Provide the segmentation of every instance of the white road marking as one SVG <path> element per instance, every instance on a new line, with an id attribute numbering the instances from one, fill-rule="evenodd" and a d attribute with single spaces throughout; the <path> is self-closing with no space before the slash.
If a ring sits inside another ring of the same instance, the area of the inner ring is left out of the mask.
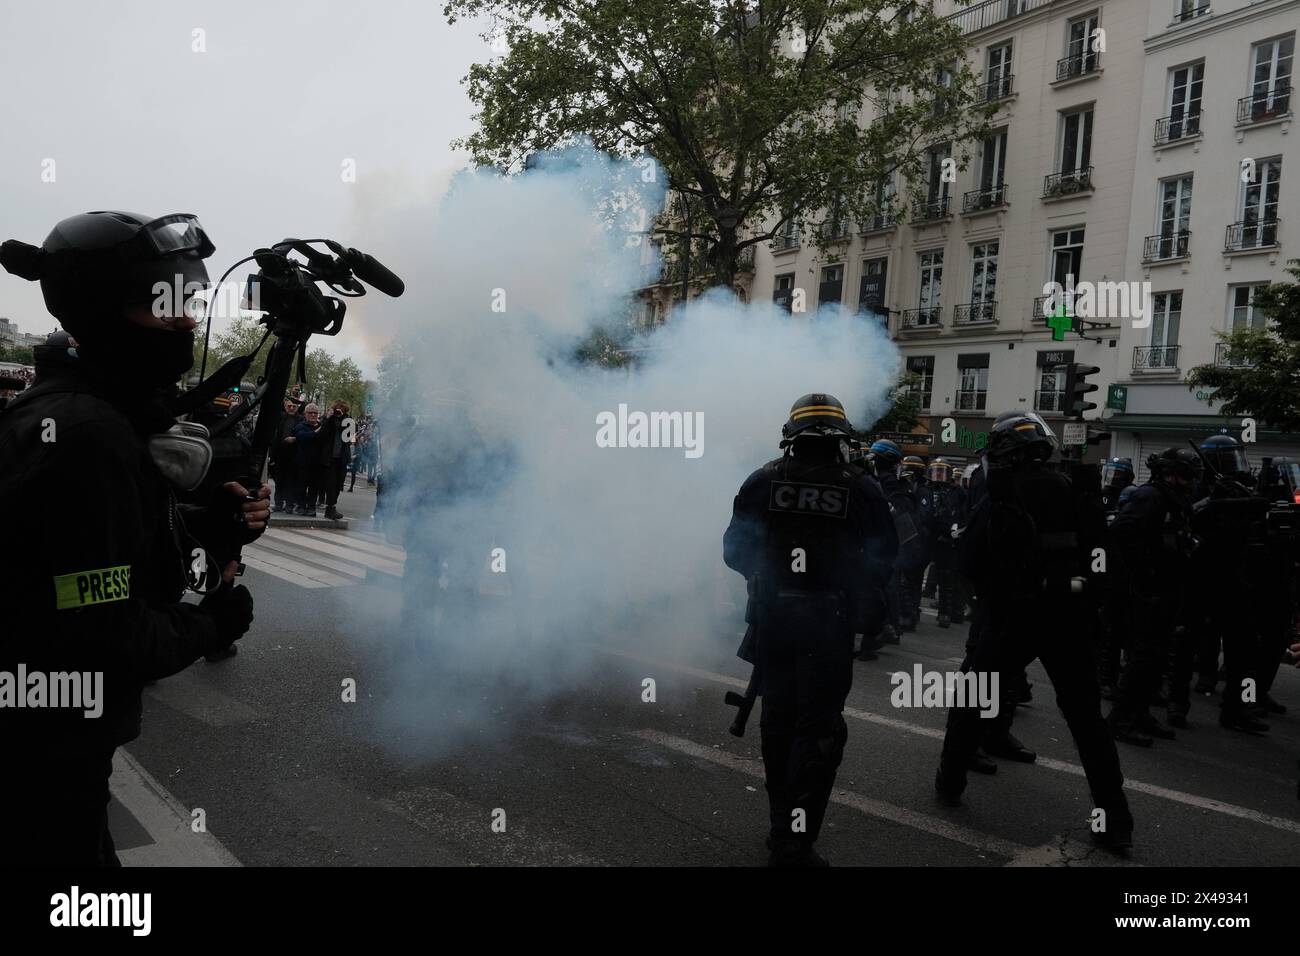
<path id="1" fill-rule="evenodd" d="M 317 537 L 321 539 L 338 543 L 346 542 L 347 545 L 385 559 L 401 563 L 405 560 L 405 552 L 401 549 L 365 539 L 352 532 L 344 532 L 313 528 L 302 529 L 295 533 Z"/>
<path id="2" fill-rule="evenodd" d="M 149 845 L 119 850 L 118 855 L 125 866 L 240 866 L 239 861 L 210 833 L 192 831 L 192 811 L 184 806 L 152 777 L 126 750 L 119 748 L 114 755 L 110 789 L 114 797 L 148 833 L 154 842 Z"/>
<path id="3" fill-rule="evenodd" d="M 348 560 L 374 570 L 398 577 L 402 576 L 403 568 L 400 564 L 353 549 L 342 547 L 333 543 L 302 534 L 269 529 L 264 534 L 269 538 Z"/>
<path id="4" fill-rule="evenodd" d="M 1126 777 L 1124 785 L 1126 789 L 1204 810 L 1220 813 L 1293 834 L 1300 834 L 1300 822 L 1267 814 L 1207 797 L 1163 787 Z M 739 679 L 615 649 L 591 645 L 607 653 L 644 663 L 653 664 L 729 686 L 744 688 L 748 683 Z M 845 715 L 890 728 L 939 740 L 944 738 L 943 731 L 846 706 Z M 1036 762 L 1037 766 L 1084 777 L 1084 768 L 1075 764 L 1040 756 Z"/>
<path id="5" fill-rule="evenodd" d="M 253 563 L 244 562 L 260 570 L 266 570 L 267 566 L 277 568 L 287 573 L 295 575 L 302 579 L 301 583 L 312 582 L 319 587 L 349 585 L 352 581 L 326 571 L 295 560 L 282 553 L 265 549 L 255 549 L 246 545 L 245 552 L 252 550 Z"/>
<path id="6" fill-rule="evenodd" d="M 232 726 L 247 723 L 264 716 L 261 711 L 215 688 L 205 676 L 200 676 L 198 669 L 210 666 L 200 661 L 190 668 L 147 687 L 146 692 L 148 696 L 212 727 Z"/>
<path id="7" fill-rule="evenodd" d="M 347 575 L 362 580 L 367 579 L 367 570 L 361 566 L 325 557 L 312 553 L 309 558 L 311 564 Z M 281 540 L 259 538 L 255 544 L 247 546 L 258 550 L 275 552 L 279 554 L 298 559 L 308 560 L 307 556 L 303 555 L 301 549 L 297 549 Z"/>
<path id="8" fill-rule="evenodd" d="M 327 586 L 321 583 L 304 579 L 300 575 L 283 570 L 277 566 L 263 561 L 251 554 L 246 552 L 242 554 L 243 562 L 249 567 L 259 571 L 276 577 L 298 586 L 306 588 L 322 588 Z"/>

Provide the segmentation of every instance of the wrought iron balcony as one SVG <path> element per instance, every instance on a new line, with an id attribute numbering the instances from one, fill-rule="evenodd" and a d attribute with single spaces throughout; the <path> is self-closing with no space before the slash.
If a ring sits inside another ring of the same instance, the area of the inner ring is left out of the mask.
<path id="1" fill-rule="evenodd" d="M 875 216 L 861 222 L 859 232 L 863 234 L 891 229 L 895 226 L 892 216 L 893 206 L 892 202 L 882 206 L 881 212 Z"/>
<path id="2" fill-rule="evenodd" d="M 1272 219 L 1260 221 L 1240 221 L 1227 227 L 1225 238 L 1225 251 L 1230 252 L 1272 248 L 1278 246 L 1278 228 L 1281 220 Z"/>
<path id="3" fill-rule="evenodd" d="M 928 329 L 941 327 L 941 307 L 932 307 L 903 310 L 900 328 L 905 329 Z"/>
<path id="4" fill-rule="evenodd" d="M 1185 3 L 1175 17 L 1176 21 L 1181 22 L 1185 22 L 1205 14 L 1210 10 L 1210 3 L 1195 5 Z"/>
<path id="5" fill-rule="evenodd" d="M 1182 115 L 1176 117 L 1172 115 L 1160 118 L 1156 121 L 1154 141 L 1156 146 L 1166 145 L 1180 140 L 1190 138 L 1200 134 L 1202 113 L 1198 112 L 1193 114 Z"/>
<path id="6" fill-rule="evenodd" d="M 997 302 L 992 300 L 956 305 L 954 312 L 954 326 L 986 325 L 996 323 L 997 317 Z"/>
<path id="7" fill-rule="evenodd" d="M 1057 61 L 1056 77 L 1058 81 L 1091 74 L 1099 68 L 1100 56 L 1099 52 L 1090 50 L 1071 55 Z"/>
<path id="8" fill-rule="evenodd" d="M 1064 391 L 1034 391 L 1034 410 L 1038 411 L 1061 412 L 1065 410 Z"/>
<path id="9" fill-rule="evenodd" d="M 1184 231 L 1176 234 L 1165 234 L 1149 236 L 1145 238 L 1142 258 L 1144 262 L 1150 262 L 1187 257 L 1189 253 L 1191 231 Z"/>
<path id="10" fill-rule="evenodd" d="M 1031 313 L 1033 321 L 1040 324 L 1046 324 L 1047 318 L 1045 312 L 1046 304 L 1051 295 L 1040 295 L 1034 299 Z M 1069 298 L 1063 296 L 1058 298 L 1054 314 L 1062 314 L 1070 318 L 1074 318 L 1073 305 Z"/>
<path id="11" fill-rule="evenodd" d="M 1085 168 L 1050 174 L 1045 177 L 1043 198 L 1052 198 L 1088 192 L 1092 190 L 1092 175 L 1094 167 L 1089 166 Z"/>
<path id="12" fill-rule="evenodd" d="M 914 208 L 914 222 L 922 222 L 936 220 L 946 217 L 949 213 L 950 196 L 946 195 L 937 198 L 916 204 Z"/>
<path id="13" fill-rule="evenodd" d="M 975 103 L 977 104 L 997 101 L 1009 97 L 1013 90 L 1014 74 L 1005 74 L 998 77 L 987 79 L 977 87 Z"/>
<path id="14" fill-rule="evenodd" d="M 966 35 L 995 25 L 999 23 L 1047 5 L 1056 0 L 986 0 L 948 16 L 948 19 L 957 24 L 962 34 Z"/>
<path id="15" fill-rule="evenodd" d="M 1180 345 L 1170 346 L 1139 346 L 1134 348 L 1132 367 L 1134 371 L 1149 370 L 1172 371 L 1178 369 L 1178 357 Z"/>
<path id="16" fill-rule="evenodd" d="M 1215 366 L 1238 368 L 1251 367 L 1255 364 L 1250 361 L 1242 354 L 1233 352 L 1229 343 L 1225 342 L 1216 343 L 1214 362 Z"/>
<path id="17" fill-rule="evenodd" d="M 781 252 L 800 248 L 801 242 L 801 238 L 798 232 L 791 234 L 780 234 L 773 237 L 770 241 L 769 245 L 773 252 Z"/>
<path id="18" fill-rule="evenodd" d="M 826 220 L 818 224 L 816 228 L 818 237 L 824 242 L 847 241 L 850 237 L 850 221 L 846 218 L 835 218 Z"/>
<path id="19" fill-rule="evenodd" d="M 660 273 L 659 284 L 672 286 L 680 284 L 684 278 L 690 281 L 702 280 L 712 276 L 716 271 L 713 263 L 703 256 L 696 256 L 691 258 L 689 274 L 684 271 L 682 259 L 670 259 L 663 262 Z M 737 257 L 737 274 L 750 273 L 754 272 L 755 253 L 752 245 L 740 251 Z"/>
<path id="20" fill-rule="evenodd" d="M 1252 94 L 1238 100 L 1237 121 L 1239 125 L 1270 120 L 1290 113 L 1290 103 L 1291 85 L 1276 86 L 1271 90 Z"/>
<path id="21" fill-rule="evenodd" d="M 989 189 L 969 191 L 963 194 L 962 213 L 970 213 L 1000 207 L 1006 205 L 1008 188 L 1005 184 L 999 184 Z"/>

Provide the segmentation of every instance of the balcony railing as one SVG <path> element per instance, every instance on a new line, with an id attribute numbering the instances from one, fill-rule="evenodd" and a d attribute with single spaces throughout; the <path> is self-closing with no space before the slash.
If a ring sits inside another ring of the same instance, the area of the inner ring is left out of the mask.
<path id="1" fill-rule="evenodd" d="M 903 310 L 900 328 L 907 329 L 940 328 L 941 307 L 932 307 Z"/>
<path id="2" fill-rule="evenodd" d="M 688 281 L 702 280 L 712 276 L 716 270 L 713 264 L 702 255 L 691 258 L 689 274 L 684 273 L 683 261 L 679 259 L 671 259 L 663 262 L 660 274 L 660 284 L 672 286 L 680 284 L 684 278 Z M 752 245 L 740 251 L 737 257 L 737 274 L 754 272 L 755 253 Z"/>
<path id="3" fill-rule="evenodd" d="M 1160 235 L 1153 235 L 1145 238 L 1142 258 L 1144 262 L 1149 262 L 1187 257 L 1189 253 L 1191 231 L 1184 231 L 1176 234 Z"/>
<path id="4" fill-rule="evenodd" d="M 1252 367 L 1254 363 L 1249 361 L 1243 354 L 1233 352 L 1228 342 L 1218 342 L 1215 348 L 1214 365 L 1224 367 Z"/>
<path id="5" fill-rule="evenodd" d="M 945 218 L 949 213 L 950 196 L 945 195 L 938 198 L 918 203 L 914 206 L 914 221 L 922 222 Z"/>
<path id="6" fill-rule="evenodd" d="M 1046 324 L 1047 318 L 1044 311 L 1047 300 L 1052 297 L 1048 295 L 1040 295 L 1033 300 L 1031 315 L 1033 320 L 1040 324 Z M 1072 318 L 1074 316 L 1072 303 L 1064 296 L 1060 296 L 1057 302 L 1057 308 L 1053 314 L 1060 313 Z"/>
<path id="7" fill-rule="evenodd" d="M 1047 5 L 1054 0 L 986 0 L 947 17 L 957 24 L 962 34 L 966 35 L 995 25 L 1004 21 Z"/>
<path id="8" fill-rule="evenodd" d="M 850 221 L 846 218 L 829 219 L 818 224 L 816 228 L 817 234 L 823 242 L 844 241 L 850 238 Z"/>
<path id="9" fill-rule="evenodd" d="M 1058 60 L 1057 64 L 1056 79 L 1060 81 L 1093 73 L 1099 68 L 1100 58 L 1099 52 L 1088 50 L 1081 53 L 1071 55 Z"/>
<path id="10" fill-rule="evenodd" d="M 1238 100 L 1237 119 L 1238 125 L 1264 121 L 1286 115 L 1290 110 L 1291 85 L 1276 86 L 1271 90 L 1252 94 Z"/>
<path id="11" fill-rule="evenodd" d="M 956 410 L 964 410 L 981 411 L 986 408 L 987 390 L 963 391 L 958 390 L 956 394 Z"/>
<path id="12" fill-rule="evenodd" d="M 959 326 L 986 325 L 996 323 L 997 311 L 997 301 L 987 300 L 983 301 L 956 305 L 954 312 L 954 325 Z"/>
<path id="13" fill-rule="evenodd" d="M 962 213 L 970 213 L 1003 206 L 1007 204 L 1007 195 L 1008 187 L 1003 184 L 999 184 L 989 189 L 969 191 L 963 195 L 962 208 Z"/>
<path id="14" fill-rule="evenodd" d="M 1227 227 L 1225 238 L 1225 250 L 1229 252 L 1271 248 L 1278 246 L 1278 228 L 1281 220 L 1273 219 L 1260 221 L 1241 221 Z"/>
<path id="15" fill-rule="evenodd" d="M 1034 391 L 1034 411 L 1064 412 L 1064 391 Z"/>
<path id="16" fill-rule="evenodd" d="M 800 248 L 801 242 L 801 238 L 798 232 L 791 234 L 780 234 L 773 237 L 770 241 L 770 247 L 773 252 L 781 252 Z"/>
<path id="17" fill-rule="evenodd" d="M 1134 371 L 1147 370 L 1176 370 L 1178 366 L 1178 355 L 1180 346 L 1139 346 L 1134 348 L 1132 367 Z"/>
<path id="18" fill-rule="evenodd" d="M 1198 5 L 1184 4 L 1175 17 L 1176 21 L 1181 22 L 1185 22 L 1205 14 L 1210 10 L 1210 2 Z"/>
<path id="19" fill-rule="evenodd" d="M 1199 135 L 1201 128 L 1201 120 L 1202 114 L 1198 112 L 1194 114 L 1162 117 L 1156 121 L 1154 138 L 1156 147 Z"/>
<path id="20" fill-rule="evenodd" d="M 975 102 L 978 104 L 997 101 L 1009 97 L 1013 89 L 1013 74 L 1005 74 L 998 77 L 987 79 L 977 87 Z"/>
<path id="21" fill-rule="evenodd" d="M 866 233 L 887 230 L 895 226 L 892 216 L 893 203 L 886 203 L 882 208 L 880 213 L 875 216 L 860 222 L 860 233 Z"/>
<path id="22" fill-rule="evenodd" d="M 1092 188 L 1092 176 L 1094 167 L 1089 166 L 1084 168 L 1056 173 L 1045 176 L 1043 198 L 1051 198 L 1089 192 Z"/>

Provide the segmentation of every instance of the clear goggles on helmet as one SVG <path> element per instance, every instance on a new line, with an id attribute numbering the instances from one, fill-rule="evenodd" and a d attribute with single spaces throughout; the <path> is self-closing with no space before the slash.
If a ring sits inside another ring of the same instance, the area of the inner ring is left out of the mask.
<path id="1" fill-rule="evenodd" d="M 937 461 L 929 464 L 926 468 L 926 475 L 928 479 L 933 482 L 947 482 L 950 477 L 949 467 L 945 462 Z"/>
<path id="2" fill-rule="evenodd" d="M 1132 468 L 1123 463 L 1106 462 L 1101 468 L 1102 485 L 1113 485 L 1120 481 L 1129 482 L 1133 481 L 1133 472 Z"/>
<path id="3" fill-rule="evenodd" d="M 1250 470 L 1246 453 L 1244 448 L 1238 445 L 1233 447 L 1214 447 L 1204 450 L 1213 465 L 1223 474 L 1248 474 Z"/>
<path id="4" fill-rule="evenodd" d="M 212 254 L 215 248 L 194 214 L 172 214 L 152 220 L 141 227 L 137 240 L 148 252 L 148 257 L 161 257 L 193 252 L 200 258 L 206 258 Z"/>

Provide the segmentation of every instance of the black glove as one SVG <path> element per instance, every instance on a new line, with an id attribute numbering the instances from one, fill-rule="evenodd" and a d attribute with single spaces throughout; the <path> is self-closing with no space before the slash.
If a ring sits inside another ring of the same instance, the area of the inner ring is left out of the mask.
<path id="1" fill-rule="evenodd" d="M 210 615 L 216 624 L 219 642 L 218 647 L 223 648 L 244 635 L 253 620 L 253 598 L 247 588 L 242 585 L 231 587 L 223 585 L 216 590 L 206 595 L 200 602 L 199 607 Z"/>

